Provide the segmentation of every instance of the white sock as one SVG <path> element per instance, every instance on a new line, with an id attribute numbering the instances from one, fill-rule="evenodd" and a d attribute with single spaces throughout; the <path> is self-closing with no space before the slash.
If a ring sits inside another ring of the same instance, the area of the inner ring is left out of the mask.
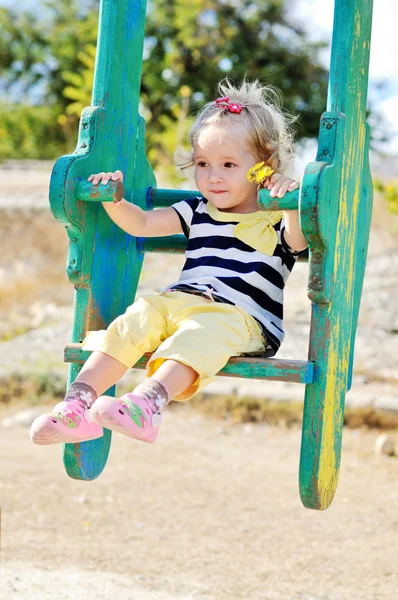
<path id="1" fill-rule="evenodd" d="M 146 379 L 143 383 L 139 384 L 133 391 L 133 393 L 152 401 L 156 407 L 157 411 L 161 411 L 163 407 L 167 405 L 170 401 L 170 395 L 166 387 L 161 383 L 156 380 L 152 379 Z"/>
<path id="2" fill-rule="evenodd" d="M 98 397 L 98 395 L 96 391 L 91 385 L 81 381 L 77 381 L 72 383 L 69 388 L 65 396 L 65 401 L 71 402 L 75 401 L 79 401 L 84 404 L 86 408 L 90 408 L 94 402 Z"/>

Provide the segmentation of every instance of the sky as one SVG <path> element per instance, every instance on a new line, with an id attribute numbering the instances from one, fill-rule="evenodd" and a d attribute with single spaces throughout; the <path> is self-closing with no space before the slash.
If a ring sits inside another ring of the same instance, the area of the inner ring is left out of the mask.
<path id="1" fill-rule="evenodd" d="M 369 97 L 375 109 L 381 112 L 390 131 L 391 139 L 384 150 L 398 155 L 398 36 L 397 32 L 398 14 L 398 0 L 373 0 L 373 19 L 369 79 L 370 77 Z M 296 19 L 305 27 L 312 38 L 330 41 L 333 23 L 334 0 L 290 0 L 291 10 Z M 19 8 L 31 7 L 38 3 L 34 0 L 21 0 L 18 4 Z M 15 0 L 0 0 L 0 6 L 15 6 Z M 376 84 L 384 80 L 387 85 L 380 91 L 376 91 Z M 329 68 L 329 53 L 325 52 L 324 56 L 325 66 Z"/>
<path id="2" fill-rule="evenodd" d="M 389 127 L 391 140 L 386 146 L 386 151 L 398 154 L 398 37 L 397 33 L 398 15 L 398 0 L 373 0 L 373 15 L 369 77 L 369 97 L 375 109 L 380 110 Z M 331 40 L 333 22 L 334 4 L 333 0 L 292 0 L 294 14 L 307 29 L 311 37 L 326 40 Z M 375 84 L 381 81 L 386 81 L 386 87 L 380 92 L 376 93 Z M 329 68 L 330 55 L 325 56 L 325 65 Z"/>

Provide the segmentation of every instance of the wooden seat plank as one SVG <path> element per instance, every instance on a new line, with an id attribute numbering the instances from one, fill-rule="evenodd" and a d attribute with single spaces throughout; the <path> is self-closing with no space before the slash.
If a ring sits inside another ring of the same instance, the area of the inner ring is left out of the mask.
<path id="1" fill-rule="evenodd" d="M 312 383 L 314 375 L 314 363 L 309 361 L 289 360 L 271 358 L 253 357 L 244 356 L 242 357 L 231 358 L 227 365 L 220 371 L 219 375 L 224 376 L 239 377 L 253 379 L 267 379 L 308 384 Z M 84 363 L 92 352 L 82 350 L 82 344 L 74 343 L 76 344 L 68 344 L 65 348 L 64 360 L 68 363 Z M 133 368 L 141 369 L 146 367 L 151 354 L 146 354 L 139 360 Z"/>

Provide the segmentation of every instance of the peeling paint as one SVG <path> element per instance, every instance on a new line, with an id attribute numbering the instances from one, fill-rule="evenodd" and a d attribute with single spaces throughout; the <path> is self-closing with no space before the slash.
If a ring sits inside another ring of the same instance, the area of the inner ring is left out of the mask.
<path id="1" fill-rule="evenodd" d="M 336 23 L 332 44 L 330 109 L 345 112 L 344 138 L 341 139 L 342 128 L 338 128 L 333 166 L 327 169 L 329 179 L 318 178 L 317 200 L 319 229 L 327 236 L 324 279 L 333 279 L 331 302 L 324 304 L 316 304 L 313 309 L 309 356 L 316 364 L 314 384 L 306 387 L 300 467 L 300 492 L 304 505 L 309 508 L 324 509 L 330 505 L 336 490 L 339 472 L 345 396 L 349 382 L 352 364 L 352 354 L 366 255 L 363 242 L 369 235 L 371 213 L 370 206 L 371 188 L 365 120 L 372 2 L 355 0 L 350 3 L 337 0 L 335 5 Z M 314 293 L 311 299 L 318 301 Z M 327 180 L 330 187 L 324 187 Z"/>

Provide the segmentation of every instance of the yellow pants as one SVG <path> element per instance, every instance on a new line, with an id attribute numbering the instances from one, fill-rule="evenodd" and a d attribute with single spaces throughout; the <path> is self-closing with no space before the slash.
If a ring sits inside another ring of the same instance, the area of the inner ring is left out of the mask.
<path id="1" fill-rule="evenodd" d="M 198 295 L 175 291 L 162 294 L 141 297 L 110 325 L 107 330 L 89 332 L 83 343 L 84 350 L 100 351 L 116 359 L 128 368 L 133 366 L 145 353 L 153 352 L 147 367 L 148 376 L 152 375 L 166 359 L 173 359 L 191 367 L 198 373 L 198 378 L 190 388 L 178 396 L 175 400 L 186 400 L 207 385 L 228 361 L 230 357 L 248 353 L 263 353 L 265 341 L 260 327 L 253 317 L 237 306 L 216 302 Z"/>

